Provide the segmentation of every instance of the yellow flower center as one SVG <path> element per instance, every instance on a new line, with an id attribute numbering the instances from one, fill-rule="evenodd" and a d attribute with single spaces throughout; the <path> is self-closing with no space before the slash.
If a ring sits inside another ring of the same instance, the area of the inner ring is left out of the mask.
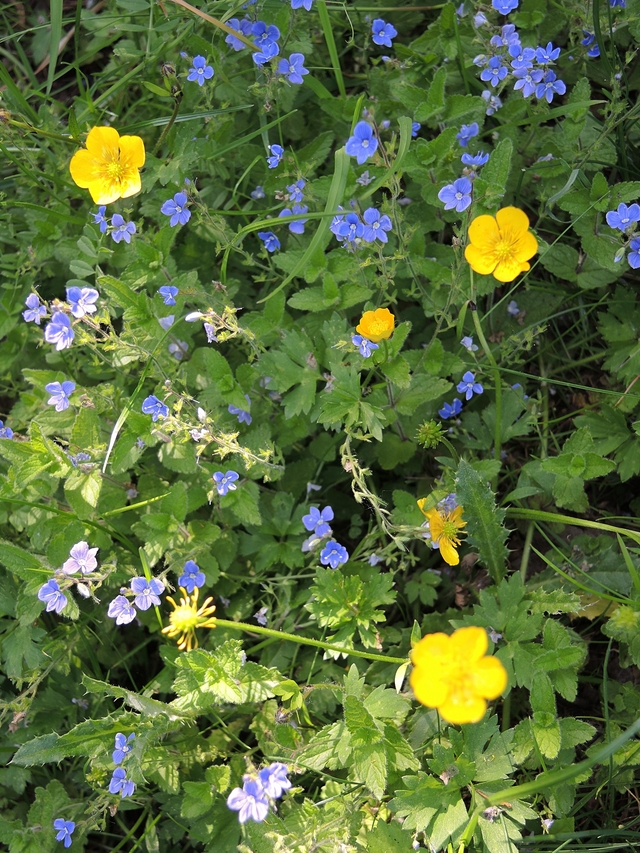
<path id="1" fill-rule="evenodd" d="M 498 262 L 504 262 L 512 259 L 514 250 L 513 241 L 505 237 L 502 237 L 496 242 L 494 251 Z"/>
<path id="2" fill-rule="evenodd" d="M 440 534 L 440 538 L 444 537 L 456 542 L 459 545 L 459 540 L 457 537 L 457 533 L 460 527 L 460 522 L 457 522 L 448 520 L 444 520 L 442 524 L 442 531 Z"/>
<path id="3" fill-rule="evenodd" d="M 197 627 L 200 620 L 198 612 L 190 602 L 189 604 L 181 604 L 174 612 L 170 614 L 169 619 L 171 625 L 174 630 L 181 633 L 191 631 Z"/>
<path id="4" fill-rule="evenodd" d="M 105 176 L 111 180 L 118 182 L 123 179 L 125 172 L 125 168 L 119 160 L 112 160 L 107 166 L 105 170 L 106 174 Z"/>

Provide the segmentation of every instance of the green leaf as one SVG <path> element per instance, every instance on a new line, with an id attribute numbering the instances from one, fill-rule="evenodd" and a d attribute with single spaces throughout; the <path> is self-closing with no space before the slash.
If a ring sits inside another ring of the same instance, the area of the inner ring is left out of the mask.
<path id="1" fill-rule="evenodd" d="M 464 508 L 463 518 L 467 523 L 467 531 L 470 544 L 477 547 L 480 561 L 487 567 L 495 583 L 499 583 L 505 572 L 508 551 L 505 544 L 508 532 L 502 524 L 506 511 L 497 509 L 494 495 L 489 487 L 481 477 L 465 460 L 461 460 L 456 475 L 456 493 L 459 504 Z"/>

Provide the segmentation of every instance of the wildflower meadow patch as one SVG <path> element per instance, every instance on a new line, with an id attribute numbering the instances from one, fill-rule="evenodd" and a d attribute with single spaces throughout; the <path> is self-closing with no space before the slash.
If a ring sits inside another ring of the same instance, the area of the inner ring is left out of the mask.
<path id="1" fill-rule="evenodd" d="M 514 0 L 410 5 L 399 0 L 341 3 L 324 0 L 37 0 L 3 4 L 0 62 L 0 378 L 0 838 L 10 853 L 117 850 L 156 853 L 407 853 L 504 853 L 637 848 L 640 711 L 640 277 L 640 0 Z"/>

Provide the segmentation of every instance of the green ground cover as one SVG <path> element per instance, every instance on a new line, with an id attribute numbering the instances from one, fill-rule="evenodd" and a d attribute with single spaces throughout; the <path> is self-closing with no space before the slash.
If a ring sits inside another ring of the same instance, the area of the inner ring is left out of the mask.
<path id="1" fill-rule="evenodd" d="M 512 0 L 415 5 L 403 0 L 260 0 L 244 4 L 209 0 L 45 0 L 0 3 L 0 836 L 11 853 L 50 853 L 55 850 L 241 853 L 404 853 L 413 850 L 490 853 L 630 850 L 640 841 L 637 774 L 640 724 L 640 308 L 636 299 L 640 265 L 640 0 Z"/>

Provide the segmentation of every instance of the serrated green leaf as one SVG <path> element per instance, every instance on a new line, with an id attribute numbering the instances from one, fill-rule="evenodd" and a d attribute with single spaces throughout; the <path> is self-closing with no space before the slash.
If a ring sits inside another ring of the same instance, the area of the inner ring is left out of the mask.
<path id="1" fill-rule="evenodd" d="M 479 559 L 488 569 L 495 583 L 499 583 L 505 572 L 508 551 L 505 544 L 508 532 L 502 524 L 505 514 L 504 510 L 497 509 L 494 495 L 488 485 L 472 467 L 465 460 L 461 460 L 456 473 L 456 493 L 458 502 L 464 508 L 463 518 L 467 523 L 466 529 L 470 543 L 478 549 Z"/>

